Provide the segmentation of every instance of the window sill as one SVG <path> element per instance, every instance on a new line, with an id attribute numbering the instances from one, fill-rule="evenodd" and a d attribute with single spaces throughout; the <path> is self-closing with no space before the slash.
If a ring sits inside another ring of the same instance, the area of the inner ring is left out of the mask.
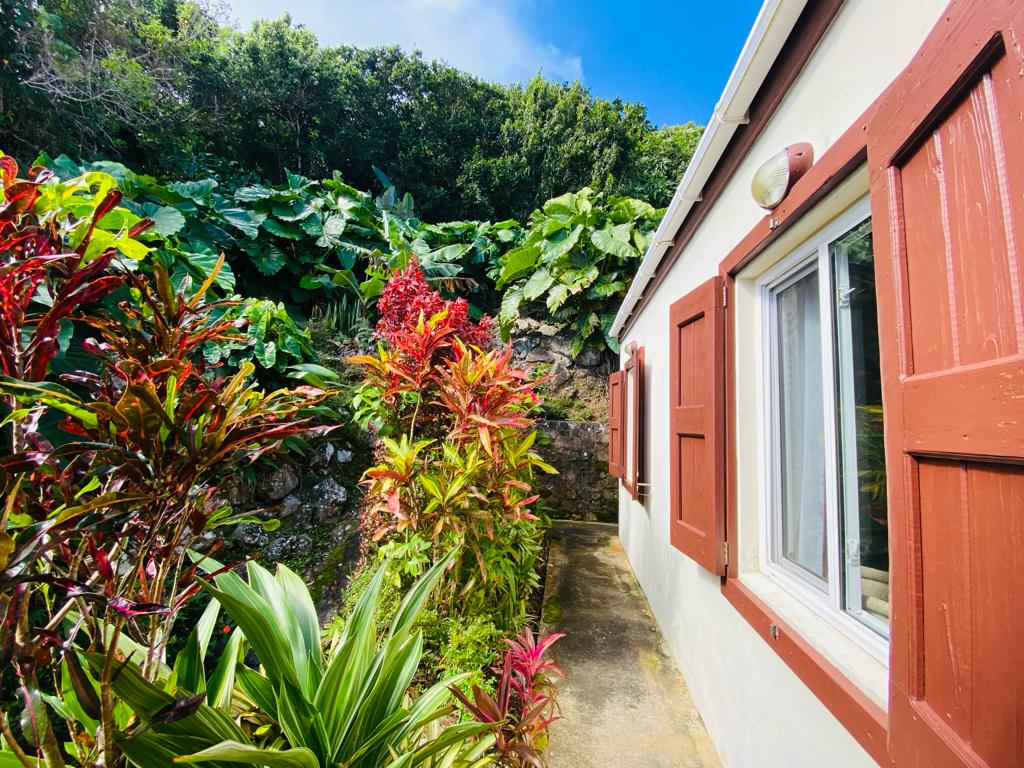
<path id="1" fill-rule="evenodd" d="M 722 593 L 730 603 L 794 673 L 880 765 L 891 765 L 888 750 L 888 714 L 875 698 L 854 682 L 814 645 L 807 641 L 801 632 L 771 606 L 747 583 L 748 579 L 732 577 L 723 580 Z M 884 669 L 881 664 L 860 648 L 859 652 Z M 810 621 L 819 625 L 828 623 L 815 615 Z M 762 576 L 763 580 L 771 583 L 770 578 Z M 760 582 L 755 574 L 753 582 Z"/>
<path id="2" fill-rule="evenodd" d="M 810 606 L 775 581 L 771 576 L 761 573 L 745 573 L 740 576 L 740 581 L 807 642 L 826 658 L 845 677 L 856 686 L 883 710 L 887 708 L 888 692 L 888 665 L 881 661 L 858 642 L 850 637 Z"/>

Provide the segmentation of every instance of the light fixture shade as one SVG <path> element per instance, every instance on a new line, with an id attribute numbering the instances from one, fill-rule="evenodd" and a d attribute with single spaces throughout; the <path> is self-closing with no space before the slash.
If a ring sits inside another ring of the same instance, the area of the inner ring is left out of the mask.
<path id="1" fill-rule="evenodd" d="M 772 157 L 759 167 L 753 177 L 751 187 L 752 196 L 760 207 L 771 210 L 781 203 L 792 187 L 809 168 L 813 162 L 813 149 L 809 143 L 799 143 L 788 147 Z"/>

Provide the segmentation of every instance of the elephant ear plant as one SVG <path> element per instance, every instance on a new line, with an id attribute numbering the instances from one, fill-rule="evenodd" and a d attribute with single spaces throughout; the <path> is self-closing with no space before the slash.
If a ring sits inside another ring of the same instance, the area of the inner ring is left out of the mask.
<path id="1" fill-rule="evenodd" d="M 548 200 L 530 215 L 527 232 L 519 243 L 500 257 L 496 270 L 496 288 L 504 291 L 499 319 L 504 333 L 508 334 L 522 312 L 541 317 L 572 330 L 571 354 L 576 357 L 587 347 L 618 353 L 617 341 L 608 334 L 615 312 L 626 292 L 663 212 L 641 200 L 597 194 L 589 187 Z"/>
<path id="2" fill-rule="evenodd" d="M 8 158 L 0 158 L 4 189 L 0 209 L 0 392 L 6 449 L 0 459 L 0 681 L 0 729 L 6 749 L 23 765 L 116 764 L 123 761 L 114 734 L 129 715 L 113 688 L 131 658 L 145 681 L 159 677 L 177 612 L 200 588 L 185 553 L 214 528 L 243 520 L 215 501 L 218 479 L 278 447 L 289 436 L 317 431 L 306 414 L 328 394 L 308 387 L 266 393 L 255 386 L 251 362 L 229 377 L 207 368 L 202 351 L 205 346 L 244 338 L 242 324 L 222 319 L 222 303 L 205 300 L 221 265 L 195 290 L 187 278 L 177 289 L 159 265 L 149 275 L 134 269 L 147 247 L 135 239 L 146 223 L 118 206 L 119 196 L 102 174 L 67 185 L 36 168 L 22 181 Z M 70 348 L 81 367 L 57 377 L 52 364 L 62 345 Z M 20 711 L 20 734 L 15 735 L 8 713 L 13 693 Z M 80 662 L 80 652 L 91 654 L 88 671 Z"/>
<path id="3" fill-rule="evenodd" d="M 493 760 L 488 754 L 494 743 L 490 724 L 462 723 L 440 728 L 438 721 L 451 713 L 449 688 L 458 678 L 441 681 L 411 701 L 408 692 L 420 665 L 422 634 L 412 631 L 422 609 L 445 569 L 451 565 L 451 557 L 440 560 L 407 592 L 386 636 L 378 638 L 374 620 L 385 568 L 378 570 L 345 625 L 322 644 L 316 611 L 306 587 L 294 573 L 279 564 L 276 575 L 251 562 L 248 567 L 248 582 L 228 571 L 200 583 L 213 600 L 173 668 L 149 683 L 135 665 L 127 665 L 112 686 L 138 718 L 117 738 L 129 761 L 141 768 L 167 768 L 175 763 L 218 764 L 234 763 L 301 768 L 340 766 L 355 768 L 481 768 Z M 210 679 L 205 677 L 200 648 L 207 648 L 219 605 L 237 626 Z M 102 660 L 89 654 L 88 660 L 97 669 Z"/>

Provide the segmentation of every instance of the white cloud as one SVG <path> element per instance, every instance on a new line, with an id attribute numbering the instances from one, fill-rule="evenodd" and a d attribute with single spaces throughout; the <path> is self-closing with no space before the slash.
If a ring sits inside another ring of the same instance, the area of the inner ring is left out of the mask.
<path id="1" fill-rule="evenodd" d="M 352 44 L 364 47 L 377 45 L 398 44 L 406 50 L 420 49 L 427 59 L 438 59 L 488 80 L 507 83 L 529 79 L 540 70 L 549 78 L 569 81 L 583 78 L 583 69 L 580 57 L 537 35 L 524 24 L 519 12 L 523 0 L 230 0 L 232 15 L 246 28 L 253 19 L 279 16 L 288 11 L 296 22 L 304 24 L 314 31 L 323 44 Z"/>

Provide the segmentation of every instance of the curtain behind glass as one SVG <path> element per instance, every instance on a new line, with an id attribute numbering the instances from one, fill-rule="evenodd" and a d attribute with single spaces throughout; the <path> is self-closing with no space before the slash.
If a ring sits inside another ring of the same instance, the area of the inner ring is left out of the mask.
<path id="1" fill-rule="evenodd" d="M 815 270 L 777 292 L 776 299 L 780 417 L 781 494 L 782 510 L 781 555 L 822 579 L 827 579 L 825 476 L 825 448 L 818 274 Z"/>

